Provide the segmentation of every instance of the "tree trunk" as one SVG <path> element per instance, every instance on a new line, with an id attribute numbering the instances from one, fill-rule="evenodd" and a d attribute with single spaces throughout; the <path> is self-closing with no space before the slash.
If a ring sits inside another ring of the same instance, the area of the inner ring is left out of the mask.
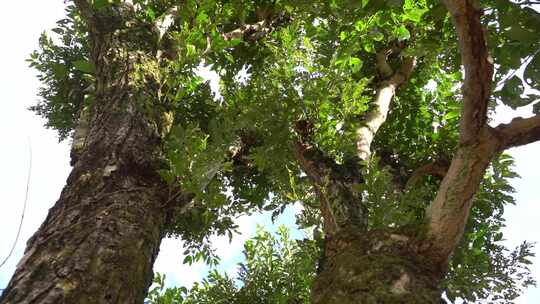
<path id="1" fill-rule="evenodd" d="M 138 110 L 128 89 L 123 86 L 104 94 L 99 101 L 103 107 L 97 108 L 87 139 L 87 146 L 70 175 L 59 199 L 36 234 L 29 240 L 24 256 L 2 297 L 0 303 L 142 303 L 153 276 L 152 267 L 158 252 L 167 213 L 161 207 L 166 187 L 157 173 L 156 166 L 160 140 L 146 122 L 142 113 Z"/>
<path id="2" fill-rule="evenodd" d="M 0 299 L 1 303 L 142 303 L 153 276 L 152 267 L 158 253 L 168 214 L 163 205 L 167 198 L 167 185 L 158 174 L 161 145 L 161 138 L 156 122 L 146 111 L 145 102 L 152 102 L 148 94 L 151 82 L 141 80 L 141 57 L 139 53 L 127 51 L 119 37 L 109 32 L 99 33 L 92 34 L 92 61 L 96 67 L 95 98 L 88 113 L 88 130 L 84 132 L 84 145 L 80 151 L 71 173 L 59 199 L 36 234 L 28 242 L 24 256 L 18 265 L 15 273 Z"/>
<path id="3" fill-rule="evenodd" d="M 313 304 L 384 303 L 441 303 L 441 292 L 437 285 L 445 274 L 428 260 L 423 258 L 418 252 L 419 247 L 414 240 L 406 236 L 386 231 L 376 230 L 360 233 L 352 229 L 342 230 L 326 242 L 325 257 L 321 272 L 317 277 L 312 289 L 312 296 Z"/>

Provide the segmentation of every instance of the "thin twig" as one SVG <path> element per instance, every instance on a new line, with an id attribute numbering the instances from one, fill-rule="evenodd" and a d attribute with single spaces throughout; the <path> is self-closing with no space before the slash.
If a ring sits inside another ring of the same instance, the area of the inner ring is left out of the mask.
<path id="1" fill-rule="evenodd" d="M 31 175 L 32 165 L 32 151 L 30 139 L 28 136 L 29 156 L 29 165 L 28 170 L 26 187 L 25 196 L 22 213 L 15 240 L 11 248 L 9 253 L 4 260 L 0 264 L 0 268 L 4 265 L 11 256 L 14 251 L 15 248 L 19 238 L 23 222 L 27 204 Z"/>

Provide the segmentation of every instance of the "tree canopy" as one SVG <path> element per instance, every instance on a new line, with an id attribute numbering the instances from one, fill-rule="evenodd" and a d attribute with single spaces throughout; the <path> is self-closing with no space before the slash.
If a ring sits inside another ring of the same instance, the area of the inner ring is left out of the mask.
<path id="1" fill-rule="evenodd" d="M 237 279 L 215 272 L 192 288 L 164 289 L 162 276 L 155 277 L 159 286 L 148 294 L 152 303 L 310 303 L 310 290 L 325 249 L 323 240 L 346 224 L 370 231 L 391 231 L 421 239 L 430 237 L 428 221 L 437 216 L 430 204 L 435 201 L 454 155 L 470 142 L 502 103 L 515 109 L 533 104 L 534 113 L 539 115 L 540 63 L 540 15 L 532 7 L 534 1 L 485 0 L 477 3 L 484 37 L 459 26 L 459 15 L 437 0 L 369 0 L 295 1 L 281 0 L 231 1 L 106 0 L 82 1 L 67 6 L 68 16 L 49 34 L 44 33 L 29 61 L 38 71 L 43 85 L 39 93 L 41 100 L 31 109 L 47 119 L 47 126 L 58 131 L 60 140 L 72 137 L 76 144 L 78 127 L 96 100 L 96 65 L 91 58 L 91 27 L 117 37 L 134 58 L 132 86 L 144 85 L 137 104 L 165 137 L 160 175 L 169 184 L 167 204 L 190 199 L 189 207 L 178 208 L 166 228 L 167 234 L 185 239 L 186 263 L 201 260 L 216 266 L 219 262 L 209 238 L 213 234 L 235 236 L 235 216 L 266 210 L 278 215 L 290 204 L 302 203 L 296 222 L 310 236 L 302 240 L 291 240 L 284 228 L 276 236 L 263 231 L 245 244 L 245 262 L 241 264 Z M 537 117 L 533 126 L 520 125 L 496 127 L 503 140 L 480 179 L 465 226 L 451 257 L 441 290 L 452 303 L 459 298 L 471 303 L 484 298 L 494 303 L 509 303 L 534 282 L 529 269 L 532 246 L 526 242 L 514 250 L 503 247 L 504 207 L 515 203 L 509 179 L 519 177 L 512 169 L 513 159 L 502 150 L 539 139 Z M 219 90 L 212 90 L 208 80 L 199 74 L 203 65 L 218 74 Z M 494 69 L 474 68 L 474 62 L 487 56 Z M 464 36 L 470 44 L 485 45 L 484 49 L 466 46 Z M 483 86 L 469 79 L 476 76 Z M 102 20 L 94 25 L 88 20 Z"/>

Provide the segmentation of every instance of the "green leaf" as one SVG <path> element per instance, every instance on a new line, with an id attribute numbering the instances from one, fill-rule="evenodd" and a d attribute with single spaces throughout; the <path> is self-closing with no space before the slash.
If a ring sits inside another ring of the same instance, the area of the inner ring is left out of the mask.
<path id="1" fill-rule="evenodd" d="M 460 114 L 459 110 L 455 109 L 445 114 L 443 118 L 445 121 L 449 121 L 454 119 L 458 117 Z"/>
<path id="2" fill-rule="evenodd" d="M 67 75 L 67 71 L 66 67 L 62 64 L 57 63 L 53 63 L 52 66 L 53 73 L 54 73 L 57 78 L 63 78 Z"/>
<path id="3" fill-rule="evenodd" d="M 84 73 L 90 74 L 94 74 L 95 72 L 95 68 L 94 64 L 86 60 L 79 60 L 72 62 L 72 63 L 75 68 L 76 69 Z"/>
<path id="4" fill-rule="evenodd" d="M 361 68 L 363 64 L 362 60 L 359 58 L 355 57 L 351 57 L 349 60 L 349 66 L 351 69 L 353 73 L 354 73 L 358 72 Z"/>
<path id="5" fill-rule="evenodd" d="M 402 25 L 394 30 L 394 34 L 398 40 L 406 40 L 410 39 L 410 33 L 408 29 L 403 25 Z"/>
<path id="6" fill-rule="evenodd" d="M 384 39 L 384 35 L 381 31 L 377 30 L 373 30 L 368 33 L 369 38 L 373 39 L 375 41 L 382 41 Z"/>
<path id="7" fill-rule="evenodd" d="M 374 43 L 370 40 L 364 40 L 363 44 L 362 45 L 364 49 L 366 52 L 374 54 L 376 52 L 375 49 Z"/>
<path id="8" fill-rule="evenodd" d="M 529 43 L 537 40 L 538 36 L 537 32 L 522 27 L 518 24 L 515 24 L 510 27 L 506 32 L 506 34 L 510 39 L 519 41 L 520 42 L 525 43 Z"/>
<path id="9" fill-rule="evenodd" d="M 150 21 L 151 21 L 155 20 L 156 16 L 154 11 L 151 7 L 147 7 L 146 11 L 146 15 L 149 17 Z"/>
<path id="10" fill-rule="evenodd" d="M 195 55 L 196 53 L 196 49 L 195 45 L 191 44 L 187 44 L 187 55 L 190 57 Z"/>
<path id="11" fill-rule="evenodd" d="M 405 21 L 409 20 L 415 23 L 419 23 L 421 20 L 422 16 L 425 12 L 426 11 L 425 9 L 421 10 L 422 9 L 418 9 L 411 11 L 407 14 L 404 17 L 403 21 Z"/>
<path id="12" fill-rule="evenodd" d="M 203 24 L 208 22 L 209 20 L 209 19 L 208 15 L 204 12 L 200 12 L 197 16 L 196 18 L 197 22 Z"/>

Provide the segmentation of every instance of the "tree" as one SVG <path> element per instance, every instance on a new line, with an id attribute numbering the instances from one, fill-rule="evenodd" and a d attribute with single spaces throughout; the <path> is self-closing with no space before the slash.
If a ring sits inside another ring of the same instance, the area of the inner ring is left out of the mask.
<path id="1" fill-rule="evenodd" d="M 245 262 L 240 264 L 238 268 L 238 277 L 234 279 L 225 274 L 213 271 L 201 283 L 197 283 L 189 290 L 182 287 L 164 288 L 164 277 L 158 274 L 155 280 L 156 286 L 149 292 L 149 299 L 151 303 L 161 304 L 216 303 L 266 303 L 270 304 L 279 303 L 310 303 L 310 287 L 316 273 L 316 262 L 319 256 L 319 247 L 315 241 L 307 239 L 301 240 L 291 239 L 288 229 L 280 225 L 275 236 L 259 227 L 254 238 L 246 242 L 244 249 Z"/>
<path id="2" fill-rule="evenodd" d="M 74 130 L 73 170 L 61 197 L 36 235 L 30 240 L 24 257 L 3 296 L 2 302 L 141 302 L 151 281 L 151 267 L 163 235 L 176 234 L 187 240 L 189 257 L 215 263 L 207 236 L 213 233 L 233 233 L 233 215 L 260 209 L 279 211 L 291 202 L 302 201 L 304 209 L 298 220 L 303 227 L 312 227 L 323 252 L 312 290 L 312 303 L 439 303 L 442 289 L 451 297 L 459 296 L 472 301 L 496 290 L 494 301 L 512 300 L 521 287 L 532 283 L 526 266 L 531 247 L 526 243 L 508 256 L 500 244 L 504 205 L 512 202 L 507 179 L 514 176 L 503 150 L 539 140 L 539 115 L 492 127 L 487 123 L 498 102 L 517 107 L 533 103 L 538 96 L 524 92 L 525 87 L 514 71 L 525 65 L 524 80 L 529 87 L 538 88 L 538 53 L 540 17 L 526 2 L 484 1 L 481 7 L 469 0 L 437 1 L 202 1 L 177 4 L 166 1 L 76 1 L 69 20 L 61 22 L 58 31 L 64 40 L 61 47 L 44 38 L 32 62 L 42 73 L 44 101 L 35 108 L 64 137 Z M 194 72 L 202 61 L 221 74 L 221 101 L 214 101 L 208 88 Z"/>

